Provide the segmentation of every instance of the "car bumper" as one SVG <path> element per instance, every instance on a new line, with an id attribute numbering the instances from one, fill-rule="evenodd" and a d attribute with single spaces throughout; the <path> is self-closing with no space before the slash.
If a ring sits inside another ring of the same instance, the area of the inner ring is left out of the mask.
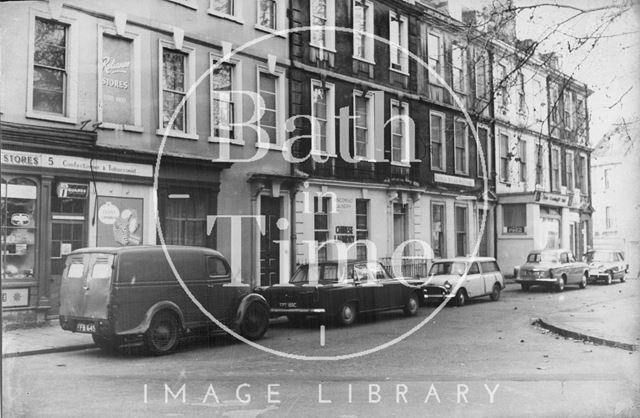
<path id="1" fill-rule="evenodd" d="M 435 299 L 442 300 L 454 297 L 451 294 L 450 289 L 446 288 L 442 286 L 426 286 L 423 293 L 425 300 Z"/>
<path id="2" fill-rule="evenodd" d="M 537 279 L 531 278 L 532 279 L 526 278 L 517 278 L 515 281 L 516 283 L 532 285 L 541 284 L 547 284 L 545 285 L 553 284 L 558 282 L 558 279 L 554 278 L 535 278 Z"/>
<path id="3" fill-rule="evenodd" d="M 102 335 L 113 335 L 113 328 L 109 320 L 101 319 L 84 318 L 76 317 L 70 317 L 61 315 L 59 318 L 60 327 L 64 330 L 75 332 L 92 334 L 94 333 Z"/>

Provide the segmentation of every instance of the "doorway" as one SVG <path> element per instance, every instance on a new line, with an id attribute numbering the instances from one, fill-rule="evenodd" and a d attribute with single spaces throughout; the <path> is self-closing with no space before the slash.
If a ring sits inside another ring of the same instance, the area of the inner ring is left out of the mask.
<path id="1" fill-rule="evenodd" d="M 268 196 L 260 196 L 260 213 L 265 219 L 265 234 L 261 235 L 260 248 L 260 286 L 269 286 L 280 282 L 280 266 L 279 247 L 276 241 L 280 240 L 280 231 L 277 226 L 277 223 L 281 213 L 281 203 L 280 198 L 275 198 Z"/>

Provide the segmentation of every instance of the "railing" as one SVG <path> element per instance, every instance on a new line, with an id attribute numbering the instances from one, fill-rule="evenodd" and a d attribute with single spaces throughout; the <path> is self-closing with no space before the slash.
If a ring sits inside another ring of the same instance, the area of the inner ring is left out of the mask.
<path id="1" fill-rule="evenodd" d="M 322 164 L 309 159 L 300 165 L 300 168 L 311 176 L 349 180 L 376 182 L 383 182 L 395 184 L 409 184 L 411 185 L 419 183 L 419 163 L 415 163 L 410 166 L 401 166 L 393 165 L 388 162 L 376 162 L 362 161 L 355 163 L 349 163 L 337 158 L 331 158 Z"/>
<path id="2" fill-rule="evenodd" d="M 411 260 L 402 259 L 400 267 L 402 272 L 402 276 L 405 277 L 412 278 L 416 277 L 423 278 L 427 277 L 428 269 L 430 265 L 428 259 L 409 259 Z M 392 266 L 392 257 L 386 257 L 379 260 L 384 267 L 393 275 L 395 275 Z"/>

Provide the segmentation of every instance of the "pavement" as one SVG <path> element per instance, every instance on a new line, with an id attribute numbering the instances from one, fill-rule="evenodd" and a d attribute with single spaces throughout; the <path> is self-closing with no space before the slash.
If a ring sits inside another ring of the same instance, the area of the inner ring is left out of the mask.
<path id="1" fill-rule="evenodd" d="M 535 324 L 565 337 L 576 339 L 619 348 L 629 351 L 639 351 L 640 345 L 640 279 L 628 279 L 626 283 L 609 286 L 595 284 L 591 286 L 601 286 L 598 299 L 584 304 L 579 308 L 558 311 L 536 319 Z M 90 334 L 74 333 L 62 330 L 56 320 L 52 320 L 48 324 L 38 327 L 2 331 L 2 357 L 7 358 L 87 349 L 95 347 Z M 509 288 L 517 284 L 508 283 Z M 281 321 L 277 318 L 274 322 Z"/>

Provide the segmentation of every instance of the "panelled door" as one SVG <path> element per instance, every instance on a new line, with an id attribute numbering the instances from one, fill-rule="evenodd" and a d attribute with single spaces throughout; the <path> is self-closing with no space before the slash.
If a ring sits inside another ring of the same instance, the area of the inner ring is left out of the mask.
<path id="1" fill-rule="evenodd" d="M 261 196 L 260 204 L 261 208 L 260 214 L 265 217 L 265 232 L 260 241 L 260 286 L 266 286 L 279 283 L 280 278 L 279 273 L 280 262 L 279 253 L 279 247 L 276 241 L 280 239 L 280 232 L 276 225 L 281 213 L 281 204 L 280 199 L 267 196 Z"/>

